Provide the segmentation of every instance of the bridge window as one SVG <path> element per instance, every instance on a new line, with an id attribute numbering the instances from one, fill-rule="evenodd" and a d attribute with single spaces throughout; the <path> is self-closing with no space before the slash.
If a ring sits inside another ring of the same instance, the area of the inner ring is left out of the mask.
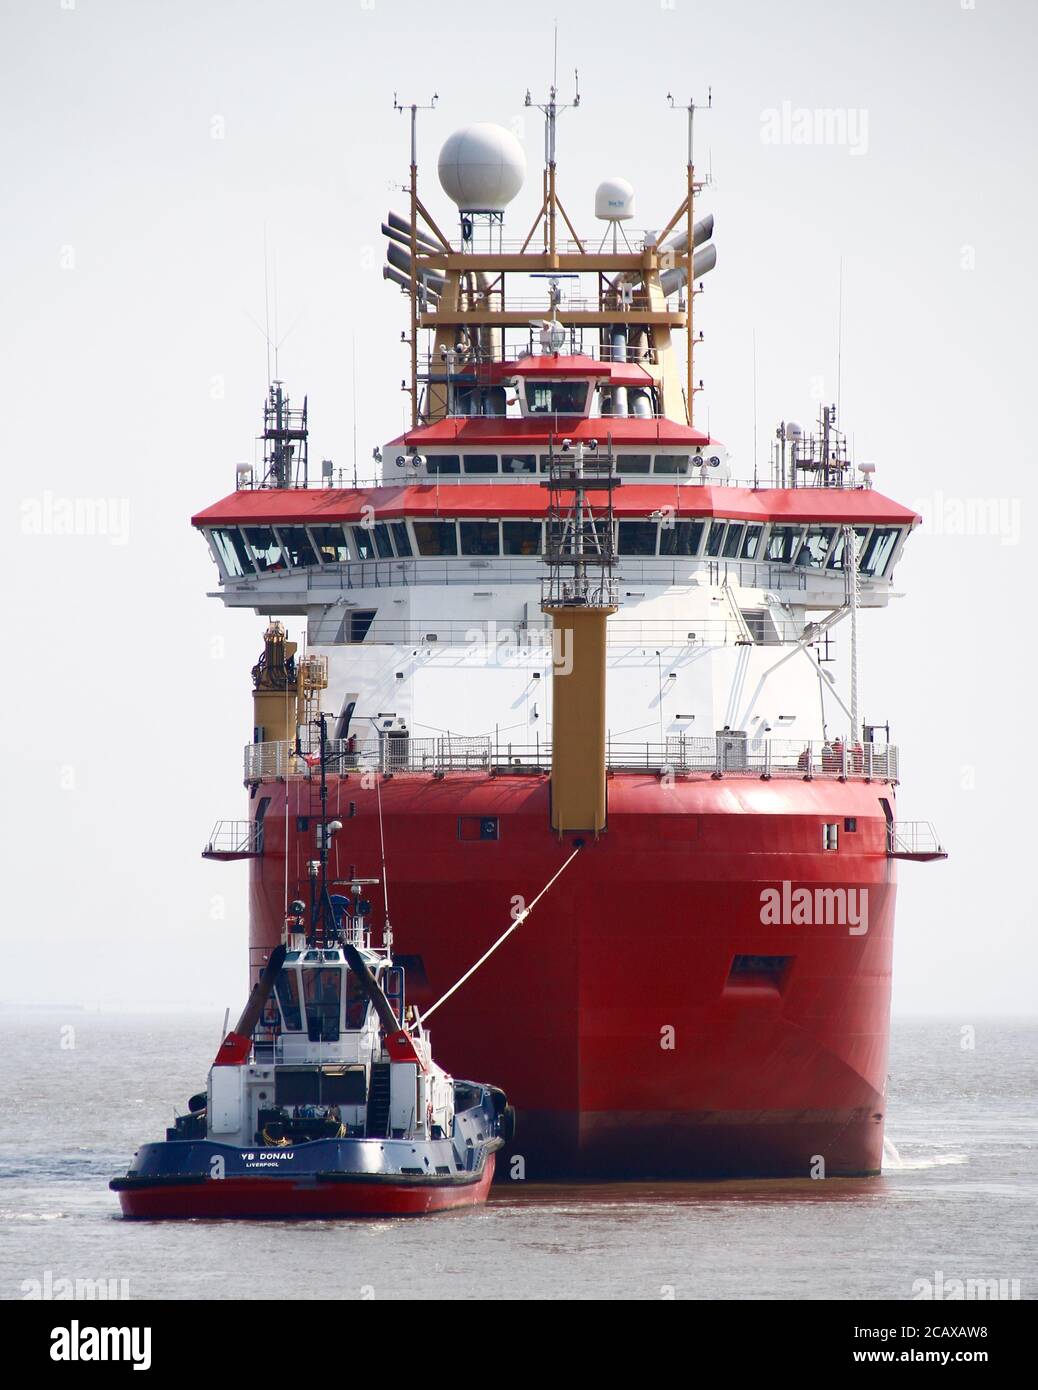
<path id="1" fill-rule="evenodd" d="M 617 472 L 621 474 L 649 474 L 651 464 L 651 456 L 647 454 L 627 454 L 618 456 L 617 463 Z"/>
<path id="2" fill-rule="evenodd" d="M 463 458 L 463 466 L 465 474 L 496 474 L 498 470 L 498 456 L 494 454 L 465 454 Z"/>
<path id="3" fill-rule="evenodd" d="M 763 526 L 759 524 L 751 524 L 746 526 L 741 552 L 741 558 L 751 560 L 756 559 L 763 533 Z"/>
<path id="4" fill-rule="evenodd" d="M 655 456 L 654 465 L 654 472 L 658 474 L 683 474 L 688 472 L 689 459 L 687 454 L 660 454 Z"/>
<path id="5" fill-rule="evenodd" d="M 460 465 L 460 457 L 456 454 L 446 454 L 442 455 L 431 455 L 427 457 L 427 474 L 459 474 L 461 470 Z"/>
<path id="6" fill-rule="evenodd" d="M 618 553 L 622 555 L 636 555 L 647 556 L 654 555 L 656 551 L 657 525 L 655 521 L 620 521 L 618 525 Z"/>
<path id="7" fill-rule="evenodd" d="M 459 525 L 461 553 L 465 555 L 488 556 L 497 556 L 500 550 L 499 527 L 497 521 L 460 521 Z"/>
<path id="8" fill-rule="evenodd" d="M 369 526 L 358 525 L 352 528 L 355 550 L 359 559 L 364 560 L 379 558 L 392 558 L 393 552 L 387 525 L 383 523 L 376 523 Z"/>
<path id="9" fill-rule="evenodd" d="M 388 523 L 392 539 L 395 546 L 397 556 L 403 558 L 411 557 L 413 553 L 411 542 L 406 523 L 402 522 Z"/>
<path id="10" fill-rule="evenodd" d="M 568 381 L 533 381 L 528 379 L 525 384 L 528 413 L 584 415 L 586 410 L 588 384 L 586 380 Z"/>
<path id="11" fill-rule="evenodd" d="M 730 523 L 726 535 L 722 553 L 725 558 L 738 558 L 743 531 L 743 525 L 738 523 Z"/>
<path id="12" fill-rule="evenodd" d="M 283 545 L 292 566 L 297 568 L 315 566 L 317 562 L 317 558 L 304 527 L 278 527 L 278 532 L 281 537 Z"/>
<path id="13" fill-rule="evenodd" d="M 327 564 L 343 563 L 349 561 L 350 555 L 345 532 L 343 526 L 310 527 L 310 533 L 316 546 L 320 559 Z"/>
<path id="14" fill-rule="evenodd" d="M 257 569 L 260 573 L 286 569 L 287 563 L 279 538 L 272 527 L 245 527 L 244 532 Z"/>
<path id="15" fill-rule="evenodd" d="M 226 529 L 216 529 L 211 532 L 213 547 L 219 563 L 227 576 L 231 578 L 240 578 L 254 572 L 252 561 L 249 555 L 248 549 L 240 532 L 236 527 Z"/>
<path id="16" fill-rule="evenodd" d="M 809 527 L 797 556 L 796 563 L 797 567 L 819 569 L 824 566 L 825 558 L 836 530 L 831 527 Z"/>
<path id="17" fill-rule="evenodd" d="M 766 560 L 782 564 L 790 564 L 801 534 L 801 528 L 789 526 L 776 526 L 771 529 L 766 548 Z"/>
<path id="18" fill-rule="evenodd" d="M 707 556 L 715 557 L 720 554 L 723 537 L 726 525 L 725 521 L 712 521 L 707 540 L 706 552 Z"/>
<path id="19" fill-rule="evenodd" d="M 531 454 L 503 454 L 501 460 L 502 472 L 506 474 L 527 473 L 534 473 L 536 469 L 536 456 Z"/>
<path id="20" fill-rule="evenodd" d="M 888 565 L 896 545 L 900 533 L 899 528 L 876 528 L 860 562 L 860 571 L 877 578 L 882 577 Z"/>
<path id="21" fill-rule="evenodd" d="M 663 524 L 660 535 L 660 555 L 691 557 L 698 554 L 705 526 L 703 521 L 678 521 L 669 526 Z"/>
<path id="22" fill-rule="evenodd" d="M 842 569 L 844 565 L 845 537 L 843 529 L 841 528 L 830 551 L 827 563 L 827 569 Z M 869 533 L 869 527 L 857 527 L 855 529 L 858 539 L 858 559 L 860 568 L 862 556 L 864 555 L 866 539 Z"/>
<path id="23" fill-rule="evenodd" d="M 506 521 L 502 522 L 503 549 L 505 555 L 524 556 L 538 556 L 542 549 L 542 528 L 540 522 L 526 521 Z"/>
<path id="24" fill-rule="evenodd" d="M 453 556 L 458 554 L 456 529 L 454 521 L 414 521 L 413 529 L 420 556 L 425 557 Z"/>

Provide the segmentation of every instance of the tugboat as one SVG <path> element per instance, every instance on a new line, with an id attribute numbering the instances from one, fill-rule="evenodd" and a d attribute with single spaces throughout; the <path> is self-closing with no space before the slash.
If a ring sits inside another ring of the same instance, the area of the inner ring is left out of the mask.
<path id="1" fill-rule="evenodd" d="M 195 1094 L 162 1141 L 142 1145 L 125 1175 L 111 1180 L 125 1217 L 140 1219 L 333 1217 L 419 1215 L 485 1203 L 493 1177 L 496 1151 L 514 1134 L 514 1113 L 497 1087 L 454 1079 L 433 1062 L 429 1038 L 415 1009 L 405 1003 L 405 971 L 392 957 L 392 932 L 387 919 L 381 948 L 371 946 L 371 903 L 363 896 L 368 879 L 351 880 L 348 895 L 328 890 L 328 848 L 341 823 L 323 816 L 316 834 L 321 857 L 311 865 L 314 890 L 310 910 L 300 899 L 291 904 L 282 942 L 272 950 L 237 1024 L 223 1039 L 210 1070 L 206 1091 Z M 321 717 L 321 787 L 326 792 L 324 721 Z"/>

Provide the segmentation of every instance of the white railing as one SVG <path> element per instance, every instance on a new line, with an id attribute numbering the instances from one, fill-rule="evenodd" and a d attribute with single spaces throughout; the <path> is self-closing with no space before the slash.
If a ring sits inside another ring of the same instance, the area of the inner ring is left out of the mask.
<path id="1" fill-rule="evenodd" d="M 529 585 L 538 589 L 543 565 L 540 555 L 527 557 L 495 555 L 484 557 L 462 555 L 442 558 L 376 559 L 327 564 L 322 568 L 282 569 L 221 582 L 228 593 L 255 594 L 257 585 L 285 592 L 370 589 L 426 585 L 471 588 L 490 582 L 496 585 Z M 810 584 L 843 587 L 845 581 L 843 569 L 817 569 L 773 562 L 687 556 L 633 556 L 620 554 L 616 560 L 615 575 L 619 585 L 656 584 L 687 584 L 700 575 L 710 584 L 726 583 L 745 587 L 806 590 Z"/>
<path id="2" fill-rule="evenodd" d="M 223 855 L 242 855 L 259 854 L 262 844 L 262 825 L 250 820 L 218 820 L 215 825 L 203 851 L 203 856 L 212 857 Z"/>
<path id="3" fill-rule="evenodd" d="M 929 821 L 896 821 L 889 826 L 889 851 L 892 855 L 923 858 L 935 858 L 944 857 L 945 851 L 934 826 Z"/>
<path id="4" fill-rule="evenodd" d="M 492 484 L 536 483 L 549 475 L 546 469 L 481 473 L 419 472 L 408 467 L 380 475 L 355 475 L 351 469 L 336 469 L 332 473 L 308 479 L 305 490 L 367 491 L 419 486 L 485 486 Z M 720 476 L 712 470 L 695 467 L 689 472 L 634 473 L 621 469 L 616 473 L 624 486 L 730 487 L 753 490 L 771 490 L 779 485 L 769 477 L 746 477 Z M 850 476 L 822 483 L 796 484 L 796 490 L 868 490 L 872 484 L 866 479 Z M 266 485 L 258 473 L 236 473 L 236 491 L 266 490 Z M 613 445 L 627 453 L 666 452 L 658 440 L 650 439 L 641 444 Z M 544 454 L 544 444 L 528 444 L 519 438 L 511 454 Z M 603 443 L 617 417 L 593 417 L 593 423 L 600 423 Z M 520 417 L 494 417 L 506 423 L 516 423 Z M 301 490 L 302 484 L 292 483 L 292 490 Z M 481 418 L 459 415 L 450 418 Z M 795 486 L 790 482 L 785 490 L 790 490 Z M 661 415 L 643 418 L 666 418 Z"/>
<path id="5" fill-rule="evenodd" d="M 890 781 L 899 781 L 897 746 L 863 743 L 850 747 L 838 741 L 762 740 L 751 741 L 726 733 L 715 737 L 673 736 L 663 743 L 607 740 L 607 766 L 610 770 L 681 774 L 702 773 L 720 777 L 734 775 Z M 461 771 L 512 772 L 551 769 L 552 748 L 548 742 L 514 743 L 487 736 L 450 736 L 420 739 L 395 736 L 376 741 L 332 740 L 326 746 L 326 767 L 330 775 L 367 770 L 387 774 L 412 772 L 438 775 Z M 320 776 L 320 754 L 299 752 L 291 742 L 248 744 L 245 749 L 244 778 L 246 783 L 279 778 Z"/>

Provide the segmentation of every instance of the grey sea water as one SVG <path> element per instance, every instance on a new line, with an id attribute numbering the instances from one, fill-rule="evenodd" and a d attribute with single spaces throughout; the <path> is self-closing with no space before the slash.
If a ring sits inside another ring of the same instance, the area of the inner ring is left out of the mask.
<path id="1" fill-rule="evenodd" d="M 319 1298 L 911 1299 L 925 1281 L 947 1289 L 955 1279 L 1019 1281 L 1019 1297 L 1034 1298 L 1038 1285 L 1038 1021 L 979 1021 L 972 1039 L 955 1020 L 895 1020 L 889 1082 L 888 1163 L 881 1177 L 865 1180 L 549 1186 L 507 1182 L 496 1186 L 487 1208 L 425 1219 L 288 1223 L 131 1223 L 122 1221 L 107 1179 L 124 1170 L 137 1144 L 160 1136 L 175 1107 L 201 1087 L 219 1035 L 220 1018 L 201 1014 L 142 1016 L 64 1013 L 0 1014 L 4 1082 L 0 1118 L 0 1298 L 18 1300 L 59 1280 L 114 1280 L 133 1299 Z"/>

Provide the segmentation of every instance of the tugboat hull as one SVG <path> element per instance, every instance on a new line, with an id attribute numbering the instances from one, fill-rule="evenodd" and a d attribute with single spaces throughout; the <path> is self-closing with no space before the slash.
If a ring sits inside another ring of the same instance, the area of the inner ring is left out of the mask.
<path id="1" fill-rule="evenodd" d="M 452 1147 L 446 1140 L 417 1145 L 406 1140 L 319 1141 L 290 1151 L 265 1149 L 242 1151 L 211 1143 L 172 1141 L 142 1146 L 128 1175 L 111 1181 L 125 1218 L 147 1220 L 182 1219 L 302 1219 L 425 1215 L 485 1203 L 493 1179 L 498 1139 L 472 1151 L 472 1168 L 461 1168 L 448 1152 Z M 385 1169 L 363 1170 L 381 1159 Z"/>

